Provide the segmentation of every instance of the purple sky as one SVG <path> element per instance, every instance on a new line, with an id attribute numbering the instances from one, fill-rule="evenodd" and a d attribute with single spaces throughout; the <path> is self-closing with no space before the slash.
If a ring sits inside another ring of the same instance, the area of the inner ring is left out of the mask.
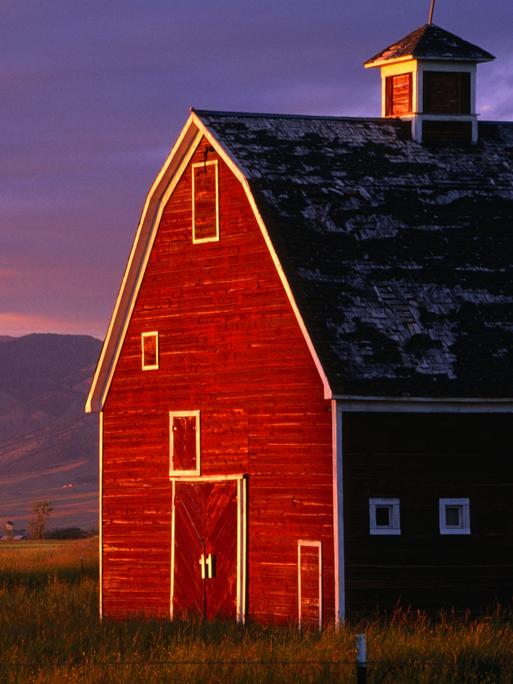
<path id="1" fill-rule="evenodd" d="M 426 21 L 430 0 L 79 0 L 3 0 L 0 4 L 0 221 L 0 334 L 19 335 L 34 331 L 72 332 L 104 335 L 146 193 L 187 117 L 189 107 L 245 111 L 350 115 L 377 115 L 379 111 L 378 73 L 362 69 L 362 61 Z M 438 0 L 434 22 L 496 54 L 498 61 L 480 67 L 478 108 L 483 118 L 513 120 L 513 3 L 509 0 Z"/>

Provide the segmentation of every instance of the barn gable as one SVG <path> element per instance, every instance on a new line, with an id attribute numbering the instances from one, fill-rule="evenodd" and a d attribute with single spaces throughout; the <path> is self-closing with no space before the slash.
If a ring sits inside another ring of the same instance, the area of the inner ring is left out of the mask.
<path id="1" fill-rule="evenodd" d="M 311 340 L 266 228 L 252 194 L 243 170 L 236 163 L 226 148 L 205 125 L 193 110 L 176 143 L 148 193 L 106 336 L 85 407 L 86 412 L 100 411 L 103 407 L 123 344 L 130 319 L 142 281 L 164 208 L 203 137 L 223 159 L 242 185 L 283 284 L 293 310 L 317 368 L 324 388 L 325 397 L 330 398 L 332 394 L 327 378 Z"/>

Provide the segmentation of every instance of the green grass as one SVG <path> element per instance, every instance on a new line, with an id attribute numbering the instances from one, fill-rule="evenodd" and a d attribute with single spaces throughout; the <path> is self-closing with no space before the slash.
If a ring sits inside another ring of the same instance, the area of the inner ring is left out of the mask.
<path id="1" fill-rule="evenodd" d="M 315 632 L 300 635 L 296 628 L 265 628 L 254 625 L 243 628 L 231 623 L 206 624 L 150 621 L 98 622 L 96 569 L 94 563 L 95 539 L 74 542 L 21 543 L 0 547 L 0 683 L 58 684 L 67 682 L 79 684 L 114 683 L 217 683 L 227 680 L 231 684 L 342 682 L 355 682 L 354 653 L 355 633 L 367 633 L 369 658 L 373 662 L 369 669 L 369 682 L 396 684 L 433 683 L 513 682 L 513 616 L 500 610 L 479 619 L 462 619 L 446 614 L 434 620 L 421 613 L 398 611 L 389 619 L 377 619 L 351 624 L 339 631 L 327 629 L 320 635 Z"/>

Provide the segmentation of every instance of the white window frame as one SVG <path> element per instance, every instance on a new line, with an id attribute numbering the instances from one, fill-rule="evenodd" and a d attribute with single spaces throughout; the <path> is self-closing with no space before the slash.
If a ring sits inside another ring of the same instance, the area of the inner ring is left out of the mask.
<path id="1" fill-rule="evenodd" d="M 212 161 L 199 162 L 191 165 L 192 169 L 192 240 L 193 244 L 198 244 L 219 241 L 220 237 L 219 220 L 219 181 L 218 160 L 210 160 Z M 216 231 L 215 236 L 200 238 L 196 237 L 195 228 L 196 230 L 195 221 L 195 169 L 213 165 L 215 168 L 215 197 Z"/>
<path id="2" fill-rule="evenodd" d="M 158 331 L 150 331 L 141 333 L 141 362 L 142 370 L 154 370 L 159 369 L 159 335 Z M 152 365 L 145 363 L 145 356 L 144 343 L 145 339 L 151 337 L 155 337 L 156 353 L 156 363 Z"/>
<path id="3" fill-rule="evenodd" d="M 401 534 L 400 517 L 400 498 L 369 498 L 369 531 L 370 535 L 389 535 L 396 536 Z M 391 508 L 391 522 L 390 526 L 378 526 L 376 522 L 376 508 L 379 506 L 387 506 Z"/>
<path id="4" fill-rule="evenodd" d="M 200 413 L 199 409 L 194 411 L 169 411 L 169 473 L 170 477 L 197 476 L 201 476 L 201 455 L 200 448 L 201 444 L 200 435 Z M 173 453 L 174 449 L 173 426 L 174 418 L 181 418 L 184 417 L 196 417 L 196 468 L 192 470 L 175 470 L 173 467 Z"/>
<path id="5" fill-rule="evenodd" d="M 470 518 L 470 498 L 439 498 L 439 519 L 440 535 L 471 535 Z M 462 511 L 461 520 L 462 524 L 458 527 L 452 526 L 448 526 L 446 520 L 446 510 L 447 506 L 460 506 Z"/>

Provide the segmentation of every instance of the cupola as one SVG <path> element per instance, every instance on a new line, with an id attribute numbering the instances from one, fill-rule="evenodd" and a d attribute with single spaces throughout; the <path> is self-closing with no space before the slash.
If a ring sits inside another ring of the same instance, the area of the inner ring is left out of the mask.
<path id="1" fill-rule="evenodd" d="M 429 22 L 391 45 L 364 63 L 365 68 L 380 68 L 382 83 L 382 117 L 398 117 L 412 122 L 412 136 L 415 141 L 428 143 L 461 142 L 476 143 L 478 139 L 476 104 L 476 76 L 477 64 L 495 59 L 494 55 Z"/>

